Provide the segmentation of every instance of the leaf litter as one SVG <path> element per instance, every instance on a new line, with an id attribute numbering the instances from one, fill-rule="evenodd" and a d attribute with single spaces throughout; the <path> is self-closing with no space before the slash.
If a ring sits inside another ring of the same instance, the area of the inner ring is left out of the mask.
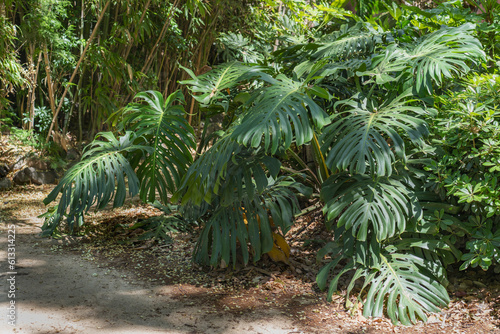
<path id="1" fill-rule="evenodd" d="M 357 308 L 346 310 L 344 296 L 347 279 L 339 284 L 341 291 L 329 302 L 325 301 L 326 293 L 319 291 L 315 283 L 315 275 L 322 264 L 315 260 L 316 251 L 332 237 L 322 226 L 321 212 L 315 211 L 301 218 L 285 237 L 291 248 L 288 263 L 274 262 L 267 255 L 259 262 L 245 266 L 238 264 L 236 268 L 212 269 L 201 267 L 190 261 L 198 233 L 197 228 L 190 232 L 172 233 L 170 242 L 139 240 L 138 236 L 144 231 L 139 228 L 128 229 L 140 220 L 161 215 L 161 211 L 150 206 L 141 204 L 137 198 L 132 198 L 122 208 L 105 210 L 85 216 L 87 225 L 84 236 L 62 236 L 51 241 L 50 253 L 78 254 L 85 260 L 96 263 L 99 267 L 124 273 L 118 278 L 141 284 L 175 287 L 174 292 L 168 291 L 169 296 L 195 306 L 204 304 L 206 316 L 232 316 L 236 318 L 260 317 L 272 315 L 285 317 L 293 323 L 297 330 L 288 333 L 422 333 L 500 333 L 500 278 L 491 272 L 476 270 L 459 271 L 455 268 L 451 268 L 448 291 L 452 300 L 448 308 L 438 314 L 430 315 L 428 324 L 418 323 L 414 327 L 394 326 L 387 318 L 363 318 L 360 304 L 353 296 L 351 301 Z M 25 185 L 0 192 L 0 217 L 2 221 L 15 220 L 19 224 L 44 212 L 43 199 L 54 186 Z"/>

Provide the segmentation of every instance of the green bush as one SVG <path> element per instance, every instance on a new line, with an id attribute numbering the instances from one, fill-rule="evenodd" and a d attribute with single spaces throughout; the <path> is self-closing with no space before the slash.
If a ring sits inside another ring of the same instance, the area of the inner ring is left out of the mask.
<path id="1" fill-rule="evenodd" d="M 431 144 L 435 147 L 435 158 L 426 169 L 432 173 L 428 181 L 435 181 L 436 190 L 448 203 L 461 207 L 456 216 L 462 229 L 466 232 L 466 249 L 462 257 L 461 269 L 479 266 L 485 270 L 496 263 L 495 272 L 499 272 L 500 250 L 500 113 L 498 107 L 500 100 L 500 76 L 496 74 L 475 74 L 468 77 L 455 91 L 440 97 L 438 101 L 439 113 L 431 122 L 433 131 Z"/>

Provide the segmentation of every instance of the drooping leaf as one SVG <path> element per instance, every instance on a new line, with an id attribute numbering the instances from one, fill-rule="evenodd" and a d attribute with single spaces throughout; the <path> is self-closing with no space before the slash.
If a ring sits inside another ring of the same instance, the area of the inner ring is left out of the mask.
<path id="1" fill-rule="evenodd" d="M 366 56 L 373 52 L 376 46 L 381 38 L 382 34 L 372 29 L 366 29 L 371 27 L 366 23 L 357 23 L 356 25 L 349 27 L 348 25 L 344 25 L 337 31 L 325 36 L 320 40 L 315 43 L 317 48 L 310 58 L 315 59 L 329 58 L 333 60 L 343 60 Z"/>
<path id="2" fill-rule="evenodd" d="M 432 262 L 410 254 L 393 253 L 382 255 L 382 261 L 381 266 L 372 272 L 365 280 L 365 286 L 370 285 L 363 311 L 364 317 L 382 317 L 386 308 L 387 314 L 395 324 L 400 322 L 404 325 L 414 324 L 420 319 L 426 322 L 428 312 L 439 312 L 441 307 L 445 307 L 450 301 L 446 290 L 428 268 L 433 266 Z"/>
<path id="3" fill-rule="evenodd" d="M 359 100 L 351 99 L 339 102 L 347 107 L 347 109 L 332 116 L 332 124 L 324 128 L 324 134 L 321 139 L 322 143 L 322 150 L 327 156 L 326 161 L 327 165 L 332 171 L 349 169 L 350 173 L 358 173 L 362 174 L 367 172 L 381 176 L 392 174 L 392 164 L 396 159 L 394 153 L 401 158 L 405 159 L 405 143 L 400 133 L 404 134 L 417 144 L 422 144 L 422 138 L 429 133 L 425 122 L 416 116 L 426 113 L 422 108 L 408 105 L 413 101 L 407 98 L 412 95 L 409 89 L 402 94 L 396 97 L 389 97 L 382 105 L 378 106 L 372 101 L 365 98 Z"/>
<path id="4" fill-rule="evenodd" d="M 368 317 L 382 317 L 387 314 L 395 324 L 400 322 L 404 325 L 413 325 L 419 320 L 427 321 L 427 314 L 438 311 L 449 303 L 449 297 L 443 284 L 446 284 L 446 272 L 442 264 L 439 260 L 426 259 L 409 252 L 400 252 L 406 247 L 395 247 L 389 244 L 388 248 L 379 250 L 378 257 L 380 261 L 371 262 L 359 260 L 369 257 L 356 255 L 350 257 L 344 252 L 348 249 L 331 243 L 323 248 L 318 255 L 322 257 L 327 254 L 331 254 L 332 260 L 321 269 L 317 276 L 317 283 L 321 290 L 326 288 L 330 274 L 343 258 L 348 260 L 340 271 L 335 274 L 330 281 L 327 297 L 329 301 L 338 288 L 339 279 L 348 272 L 355 271 L 346 288 L 346 306 L 350 307 L 349 295 L 353 290 L 357 280 L 363 279 L 364 283 L 357 299 L 361 300 L 361 296 L 366 296 L 363 305 L 363 316 Z M 355 253 L 369 252 L 374 249 L 359 246 L 370 244 L 363 242 L 355 242 L 351 247 L 355 249 Z M 416 241 L 412 241 L 413 246 L 418 247 L 426 245 L 418 245 Z M 367 295 L 363 294 L 364 289 L 368 289 Z"/>
<path id="5" fill-rule="evenodd" d="M 369 76 L 371 79 L 364 82 L 366 84 L 375 82 L 376 84 L 381 85 L 398 80 L 403 73 L 403 71 L 409 67 L 408 62 L 408 55 L 406 51 L 400 48 L 395 44 L 391 44 L 386 48 L 385 52 L 375 56 L 372 60 L 371 69 L 364 71 L 359 71 L 355 74 L 361 77 L 362 76 Z"/>
<path id="6" fill-rule="evenodd" d="M 456 27 L 443 27 L 437 31 L 428 35 L 424 36 L 423 40 L 414 48 L 409 53 L 412 67 L 414 71 L 416 88 L 419 93 L 427 92 L 428 94 L 432 94 L 432 81 L 440 84 L 443 78 L 453 78 L 454 75 L 467 73 L 470 69 L 468 63 L 485 58 L 485 54 L 479 41 L 472 35 L 476 25 L 469 23 Z"/>
<path id="7" fill-rule="evenodd" d="M 236 61 L 223 64 L 204 74 L 197 76 L 190 70 L 181 66 L 193 79 L 182 81 L 181 84 L 188 85 L 189 89 L 194 93 L 193 97 L 204 106 L 215 103 L 222 105 L 227 109 L 228 102 L 227 99 L 227 90 L 237 86 L 243 82 L 252 78 L 266 76 L 265 71 L 269 71 L 267 67 L 246 64 Z"/>
<path id="8" fill-rule="evenodd" d="M 288 149 L 293 141 L 298 145 L 304 144 L 312 139 L 314 129 L 313 125 L 318 128 L 322 128 L 328 121 L 326 113 L 307 95 L 308 89 L 306 82 L 298 82 L 279 74 L 276 79 L 269 79 L 270 86 L 266 86 L 252 94 L 252 98 L 246 103 L 250 106 L 246 112 L 240 125 L 236 127 L 232 135 L 238 142 L 246 146 L 257 147 L 263 145 L 265 151 L 274 154 L 281 147 Z"/>
<path id="9" fill-rule="evenodd" d="M 200 263 L 215 266 L 223 261 L 226 265 L 231 263 L 235 266 L 239 252 L 245 265 L 251 257 L 254 262 L 259 260 L 262 254 L 267 253 L 273 250 L 275 237 L 270 226 L 279 227 L 284 235 L 293 223 L 294 215 L 300 211 L 295 193 L 290 190 L 294 188 L 301 190 L 302 186 L 289 178 L 280 178 L 276 180 L 272 179 L 267 182 L 268 186 L 258 195 L 254 195 L 250 199 L 245 191 L 240 194 L 234 191 L 233 202 L 217 206 L 204 225 L 195 249 L 195 260 Z M 288 251 L 285 244 L 280 241 L 279 245 L 284 253 Z M 252 253 L 248 251 L 247 244 L 251 247 Z"/>
<path id="10" fill-rule="evenodd" d="M 154 203 L 157 191 L 162 203 L 168 203 L 168 195 L 175 192 L 188 168 L 193 160 L 191 152 L 196 146 L 194 138 L 194 131 L 184 117 L 184 110 L 181 104 L 185 102 L 182 93 L 178 91 L 163 99 L 162 93 L 155 91 L 146 91 L 138 94 L 134 97 L 141 100 L 147 104 L 133 103 L 126 108 L 132 112 L 123 120 L 131 130 L 135 131 L 136 135 L 146 139 L 146 144 L 152 148 L 151 153 L 147 154 L 139 164 L 137 172 L 141 185 L 140 196 L 143 201 Z M 142 155 L 136 158 L 141 159 Z"/>
<path id="11" fill-rule="evenodd" d="M 348 178 L 342 175 L 336 175 L 329 178 L 323 186 L 321 195 L 326 204 L 323 210 L 327 220 L 327 226 L 331 227 L 335 220 L 338 226 L 343 226 L 361 241 L 366 240 L 369 233 L 373 233 L 379 242 L 401 233 L 405 232 L 406 222 L 410 219 L 420 217 L 421 211 L 414 194 L 396 179 L 382 179 L 374 180 L 368 176 L 356 174 Z"/>
<path id="12" fill-rule="evenodd" d="M 132 167 L 123 154 L 139 150 L 146 151 L 151 151 L 150 147 L 134 145 L 135 136 L 132 132 L 128 132 L 117 140 L 111 132 L 99 134 L 96 140 L 91 143 L 82 157 L 82 161 L 69 169 L 59 183 L 44 200 L 45 205 L 55 201 L 60 193 L 62 194 L 58 204 L 56 214 L 46 227 L 50 234 L 57 228 L 62 218 L 67 216 L 69 226 L 72 231 L 74 220 L 81 221 L 81 217 L 95 204 L 96 209 L 103 209 L 112 199 L 114 208 L 123 205 L 127 191 L 125 176 L 128 180 L 128 191 L 130 196 L 136 195 L 139 191 L 139 181 Z M 101 137 L 106 140 L 99 140 Z"/>

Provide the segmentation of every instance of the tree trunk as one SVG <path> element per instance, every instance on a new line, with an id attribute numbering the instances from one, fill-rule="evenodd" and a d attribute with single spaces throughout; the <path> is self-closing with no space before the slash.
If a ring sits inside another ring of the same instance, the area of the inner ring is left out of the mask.
<path id="1" fill-rule="evenodd" d="M 55 115 L 56 111 L 55 101 L 54 96 L 55 96 L 54 87 L 51 74 L 50 65 L 50 61 L 48 55 L 48 49 L 46 44 L 43 44 L 43 54 L 45 62 L 45 69 L 47 81 L 47 89 L 52 115 Z M 56 130 L 57 132 L 58 126 L 57 120 L 54 124 L 55 131 Z"/>

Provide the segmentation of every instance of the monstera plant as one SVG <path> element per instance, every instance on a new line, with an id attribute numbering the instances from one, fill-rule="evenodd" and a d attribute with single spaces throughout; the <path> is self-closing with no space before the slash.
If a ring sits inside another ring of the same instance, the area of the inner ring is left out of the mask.
<path id="1" fill-rule="evenodd" d="M 123 111 L 120 126 L 126 129 L 125 133 L 117 139 L 111 132 L 99 134 L 96 138 L 86 149 L 80 162 L 71 168 L 44 201 L 45 205 L 57 200 L 59 194 L 61 194 L 58 204 L 50 209 L 44 216 L 45 222 L 42 228 L 44 234 L 52 234 L 59 226 L 63 218 L 66 218 L 70 231 L 83 225 L 83 215 L 92 208 L 103 209 L 112 199 L 114 208 L 123 205 L 128 190 L 130 197 L 139 194 L 144 202 L 153 202 L 157 199 L 167 204 L 169 194 L 174 192 L 179 185 L 182 177 L 192 162 L 191 150 L 195 148 L 194 131 L 184 117 L 182 105 L 185 97 L 178 91 L 164 99 L 160 92 L 152 91 L 138 93 L 135 98 L 142 102 L 132 103 Z M 159 198 L 155 197 L 158 191 Z"/>
<path id="2" fill-rule="evenodd" d="M 298 157 L 292 152 L 305 145 L 314 146 L 318 175 L 324 165 L 328 170 L 322 175 L 321 194 L 327 228 L 334 230 L 335 238 L 319 252 L 318 259 L 332 258 L 316 277 L 319 287 L 325 289 L 329 282 L 328 298 L 336 292 L 340 276 L 350 271 L 355 271 L 347 288 L 347 305 L 358 305 L 348 299 L 358 279 L 365 279 L 357 296 L 364 304 L 364 316 L 381 316 L 386 313 L 395 323 L 412 324 L 450 302 L 445 287 L 447 283 L 444 266 L 461 256 L 452 244 L 435 236 L 431 212 L 440 205 L 435 195 L 427 189 L 422 162 L 413 157 L 426 148 L 424 139 L 430 132 L 424 118 L 434 113 L 430 96 L 444 81 L 467 73 L 476 60 L 484 57 L 480 44 L 472 35 L 473 25 L 469 24 L 454 28 L 444 27 L 430 34 L 417 35 L 412 43 L 400 42 L 390 33 L 360 22 L 351 28 L 343 27 L 341 31 L 322 36 L 312 43 L 291 46 L 275 54 L 280 65 L 273 68 L 236 62 L 226 63 L 199 77 L 188 71 L 192 79 L 184 82 L 202 106 L 218 109 L 231 122 L 217 142 L 200 157 L 188 171 L 177 195 L 186 211 L 198 217 L 208 217 L 199 240 L 195 260 L 206 264 L 235 263 L 238 249 L 246 264 L 251 254 L 254 261 L 273 247 L 271 230 L 278 227 L 284 236 L 296 211 L 294 192 L 284 191 L 291 188 L 302 191 L 297 181 L 290 181 L 286 188 L 281 186 L 281 179 L 290 169 L 278 167 L 289 157 Z M 330 273 L 341 263 L 343 268 L 330 279 Z"/>
<path id="3" fill-rule="evenodd" d="M 103 208 L 113 197 L 115 206 L 123 203 L 124 175 L 128 177 L 128 189 L 131 194 L 140 193 L 142 200 L 153 201 L 158 193 L 161 201 L 180 202 L 183 217 L 201 222 L 201 230 L 194 256 L 195 261 L 212 266 L 227 265 L 259 260 L 265 252 L 274 257 L 281 250 L 282 260 L 287 261 L 286 234 L 300 209 L 298 198 L 312 191 L 301 182 L 308 176 L 289 168 L 292 158 L 310 174 L 316 172 L 315 183 L 319 189 L 327 228 L 333 230 L 334 238 L 318 254 L 318 258 L 330 260 L 317 276 L 319 288 L 328 288 L 328 299 L 337 291 L 339 279 L 350 270 L 354 272 L 347 287 L 347 306 L 354 306 L 349 296 L 356 290 L 365 316 L 389 316 L 395 323 L 412 324 L 449 303 L 444 266 L 461 256 L 448 240 L 435 235 L 436 227 L 431 215 L 440 205 L 435 194 L 429 191 L 419 152 L 426 150 L 425 137 L 429 131 L 425 117 L 435 114 L 430 94 L 440 89 L 444 82 L 467 73 L 476 60 L 485 57 L 480 44 L 472 35 L 473 25 L 468 24 L 452 28 L 443 26 L 437 31 L 427 34 L 412 30 L 401 36 L 367 23 L 359 22 L 317 37 L 314 41 L 298 45 L 290 45 L 274 53 L 269 66 L 234 62 L 225 63 L 200 76 L 186 69 L 192 79 L 184 81 L 200 105 L 224 116 L 224 128 L 213 135 L 214 143 L 192 162 L 190 149 L 194 148 L 193 130 L 182 117 L 181 94 L 175 93 L 164 102 L 160 93 L 148 92 L 136 96 L 144 103 L 129 106 L 121 124 L 124 130 L 131 130 L 118 139 L 110 134 L 104 134 L 88 148 L 81 163 L 72 168 L 45 201 L 47 205 L 62 193 L 59 204 L 47 218 L 45 228 L 53 232 L 64 215 L 70 223 L 81 218 L 93 204 Z M 305 146 L 312 147 L 316 166 L 308 168 L 296 153 Z M 354 283 L 365 280 L 358 291 Z"/>

